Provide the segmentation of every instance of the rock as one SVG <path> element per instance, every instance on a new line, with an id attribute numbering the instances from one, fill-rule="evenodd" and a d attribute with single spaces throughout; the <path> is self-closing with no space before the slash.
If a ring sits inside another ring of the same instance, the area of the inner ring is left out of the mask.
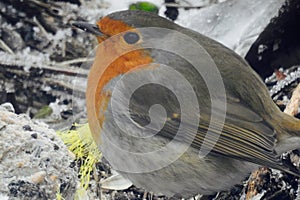
<path id="1" fill-rule="evenodd" d="M 39 122 L 34 122 L 27 116 L 23 114 L 18 115 L 5 108 L 7 107 L 0 106 L 0 190 L 0 196 L 6 197 L 7 196 L 11 199 L 56 199 L 58 192 L 65 199 L 74 199 L 74 197 L 78 181 L 76 166 L 70 165 L 73 160 L 67 148 L 56 134 L 54 130 L 48 128 L 46 124 Z"/>

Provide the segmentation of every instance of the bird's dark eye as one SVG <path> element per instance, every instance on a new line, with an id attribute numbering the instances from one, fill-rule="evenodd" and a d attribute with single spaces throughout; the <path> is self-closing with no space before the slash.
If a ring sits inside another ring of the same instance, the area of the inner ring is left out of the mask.
<path id="1" fill-rule="evenodd" d="M 138 34 L 134 32 L 129 32 L 127 33 L 123 36 L 125 41 L 129 44 L 134 44 L 139 41 L 140 38 Z"/>

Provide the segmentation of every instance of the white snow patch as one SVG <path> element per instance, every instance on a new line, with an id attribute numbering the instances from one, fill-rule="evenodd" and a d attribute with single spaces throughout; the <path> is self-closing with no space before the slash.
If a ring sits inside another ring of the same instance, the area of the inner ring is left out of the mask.
<path id="1" fill-rule="evenodd" d="M 285 0 L 271 0 L 267 1 L 261 0 L 251 0 L 247 1 L 235 0 L 228 0 L 228 1 L 200 9 L 188 10 L 180 9 L 180 13 L 177 22 L 183 26 L 190 28 L 216 40 L 240 54 L 241 56 L 245 56 L 251 46 L 273 17 L 277 16 L 279 10 Z"/>

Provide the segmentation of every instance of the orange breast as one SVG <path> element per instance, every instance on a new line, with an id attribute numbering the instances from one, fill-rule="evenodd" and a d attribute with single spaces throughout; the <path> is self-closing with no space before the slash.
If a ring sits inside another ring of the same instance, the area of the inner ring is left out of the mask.
<path id="1" fill-rule="evenodd" d="M 112 91 L 103 91 L 104 86 L 114 78 L 125 73 L 138 66 L 151 63 L 153 61 L 149 53 L 144 49 L 133 50 L 137 46 L 130 46 L 124 43 L 122 39 L 122 35 L 114 35 L 116 34 L 133 28 L 121 22 L 107 18 L 100 19 L 98 23 L 100 30 L 111 37 L 99 37 L 97 38 L 100 43 L 97 48 L 94 62 L 89 74 L 88 81 L 88 85 L 86 94 L 87 110 L 89 123 L 95 140 L 100 142 L 100 134 L 105 117 L 104 114 L 108 105 Z"/>

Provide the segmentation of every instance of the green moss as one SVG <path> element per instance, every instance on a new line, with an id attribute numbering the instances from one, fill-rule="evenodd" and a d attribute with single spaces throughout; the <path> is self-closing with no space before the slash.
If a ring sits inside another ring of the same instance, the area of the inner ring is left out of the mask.
<path id="1" fill-rule="evenodd" d="M 155 4 L 149 2 L 143 1 L 144 2 L 139 2 L 131 4 L 130 3 L 129 10 L 141 10 L 151 12 L 158 14 L 159 9 L 158 8 Z"/>
<path id="2" fill-rule="evenodd" d="M 52 111 L 53 112 L 52 108 L 47 105 L 45 106 L 44 106 L 39 110 L 38 111 L 34 116 L 35 119 L 39 119 L 44 118 L 50 115 L 51 115 Z"/>

